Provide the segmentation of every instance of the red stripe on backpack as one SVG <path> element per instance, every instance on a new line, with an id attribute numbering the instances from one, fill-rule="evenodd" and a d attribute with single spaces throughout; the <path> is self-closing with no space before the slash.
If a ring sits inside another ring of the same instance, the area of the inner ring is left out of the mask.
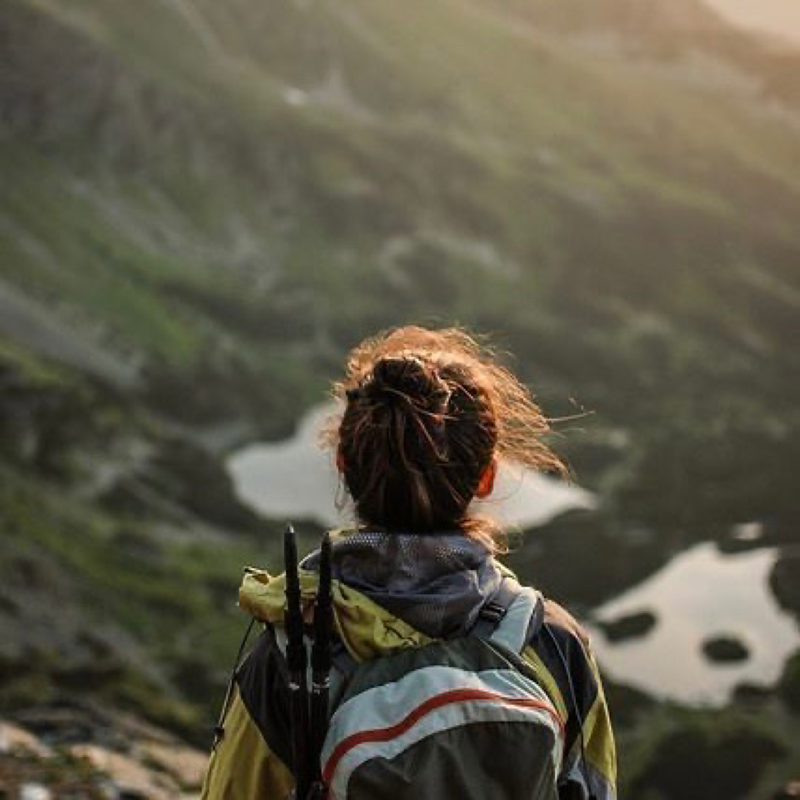
<path id="1" fill-rule="evenodd" d="M 477 689 L 456 689 L 434 696 L 416 708 L 397 724 L 384 728 L 363 731 L 352 735 L 343 740 L 332 753 L 324 768 L 323 775 L 324 782 L 329 785 L 339 763 L 346 754 L 359 745 L 371 742 L 386 742 L 403 734 L 417 723 L 420 719 L 439 708 L 449 704 L 479 700 L 484 700 L 517 707 L 536 708 L 549 714 L 557 723 L 563 739 L 564 733 L 564 723 L 553 707 L 547 702 L 530 698 L 519 698 L 509 697 L 485 690 Z"/>

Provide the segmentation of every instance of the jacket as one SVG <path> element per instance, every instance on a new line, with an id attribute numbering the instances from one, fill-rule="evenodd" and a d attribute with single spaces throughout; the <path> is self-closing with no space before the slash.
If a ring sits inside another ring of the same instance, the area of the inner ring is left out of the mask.
<path id="1" fill-rule="evenodd" d="M 495 594 L 504 576 L 512 574 L 478 542 L 460 533 L 410 534 L 355 531 L 336 534 L 333 547 L 333 618 L 337 637 L 353 659 L 359 662 L 464 633 L 476 622 L 481 607 Z M 286 800 L 294 787 L 290 764 L 289 711 L 281 686 L 286 667 L 281 651 L 285 583 L 283 575 L 274 577 L 264 570 L 247 568 L 239 593 L 239 606 L 264 626 L 256 645 L 233 674 L 206 777 L 201 800 Z M 564 609 L 549 600 L 545 602 L 545 626 L 532 637 L 522 654 L 561 716 L 567 736 L 559 784 L 560 798 L 615 798 L 616 760 L 613 734 L 598 668 L 582 629 Z M 300 565 L 301 594 L 308 614 L 312 612 L 317 583 L 315 553 Z"/>

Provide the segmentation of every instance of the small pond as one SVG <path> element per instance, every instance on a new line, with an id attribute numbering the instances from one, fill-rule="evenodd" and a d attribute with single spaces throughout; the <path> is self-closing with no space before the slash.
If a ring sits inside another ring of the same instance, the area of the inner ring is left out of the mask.
<path id="1" fill-rule="evenodd" d="M 611 644 L 596 627 L 592 636 L 599 661 L 612 677 L 658 696 L 714 705 L 726 702 L 735 686 L 742 683 L 772 685 L 780 675 L 785 659 L 800 645 L 800 633 L 793 619 L 778 606 L 769 589 L 768 576 L 776 558 L 776 552 L 772 547 L 731 554 L 721 553 L 714 543 L 701 543 L 678 554 L 656 574 L 595 610 L 594 615 L 600 621 L 609 621 L 640 612 L 655 614 L 657 624 L 643 636 Z M 714 637 L 726 637 L 741 643 L 749 654 L 744 660 L 727 663 L 713 663 L 703 654 L 703 642 Z"/>

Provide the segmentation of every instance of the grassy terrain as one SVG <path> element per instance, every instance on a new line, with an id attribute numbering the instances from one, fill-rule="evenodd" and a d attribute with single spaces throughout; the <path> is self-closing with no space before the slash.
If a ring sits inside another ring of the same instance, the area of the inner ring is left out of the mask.
<path id="1" fill-rule="evenodd" d="M 773 696 L 741 696 L 730 707 L 720 710 L 687 709 L 665 704 L 655 709 L 634 711 L 635 720 L 618 725 L 617 731 L 622 779 L 619 794 L 643 800 L 666 798 L 756 798 L 780 796 L 781 787 L 787 786 L 796 777 L 800 759 L 794 732 L 798 720 Z M 612 703 L 630 703 L 631 697 L 616 697 L 612 694 Z"/>
<path id="2" fill-rule="evenodd" d="M 233 539 L 196 520 L 189 528 L 119 513 L 111 514 L 81 500 L 52 482 L 18 476 L 4 467 L 0 503 L 0 515 L 3 588 L 0 597 L 5 644 L 0 652 L 0 672 L 4 686 L 3 712 L 66 699 L 107 703 L 129 709 L 182 733 L 189 741 L 204 747 L 210 742 L 211 721 L 221 704 L 224 684 L 248 620 L 236 607 L 236 588 L 244 564 L 279 564 L 277 523 L 264 522 L 258 538 Z"/>

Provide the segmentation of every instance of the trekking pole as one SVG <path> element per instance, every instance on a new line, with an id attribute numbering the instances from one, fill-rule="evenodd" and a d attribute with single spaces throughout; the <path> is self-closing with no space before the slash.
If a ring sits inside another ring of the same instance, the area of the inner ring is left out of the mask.
<path id="1" fill-rule="evenodd" d="M 318 589 L 314 620 L 314 638 L 311 653 L 312 678 L 310 707 L 311 721 L 311 746 L 309 754 L 309 765 L 315 792 L 314 796 L 322 796 L 323 790 L 320 773 L 320 759 L 328 724 L 331 658 L 330 637 L 332 618 L 331 572 L 331 545 L 329 533 L 324 533 L 320 549 Z"/>
<path id="2" fill-rule="evenodd" d="M 284 553 L 286 586 L 285 591 L 287 605 L 285 615 L 285 628 L 287 637 L 286 656 L 289 679 L 289 697 L 292 752 L 296 785 L 295 797 L 299 800 L 306 800 L 310 786 L 307 751 L 308 717 L 308 691 L 306 673 L 307 657 L 304 639 L 304 622 L 302 616 L 296 538 L 292 526 L 288 524 L 284 537 Z"/>

